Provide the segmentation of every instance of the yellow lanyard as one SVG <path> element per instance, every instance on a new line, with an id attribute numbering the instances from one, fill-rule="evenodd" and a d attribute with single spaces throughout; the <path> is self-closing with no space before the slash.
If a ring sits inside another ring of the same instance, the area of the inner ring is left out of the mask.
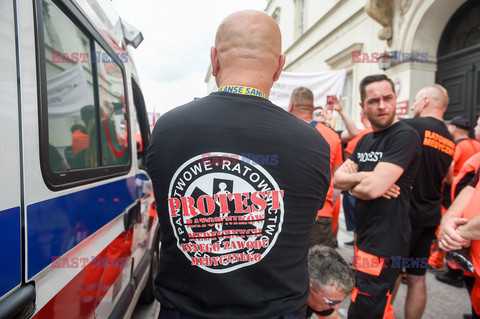
<path id="1" fill-rule="evenodd" d="M 251 87 L 240 86 L 234 85 L 227 85 L 219 88 L 219 91 L 224 92 L 247 95 L 257 96 L 263 98 L 267 98 L 266 94 L 259 90 Z"/>

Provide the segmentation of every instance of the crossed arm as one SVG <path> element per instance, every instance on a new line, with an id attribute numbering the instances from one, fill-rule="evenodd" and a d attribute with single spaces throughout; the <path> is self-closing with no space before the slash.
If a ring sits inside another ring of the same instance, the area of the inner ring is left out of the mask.
<path id="1" fill-rule="evenodd" d="M 440 248 L 447 251 L 460 249 L 469 246 L 470 239 L 480 239 L 478 228 L 480 224 L 480 220 L 479 215 L 469 221 L 465 218 L 462 218 L 463 212 L 466 206 L 470 200 L 474 192 L 474 188 L 471 186 L 466 186 L 455 199 L 443 217 L 442 218 L 438 238 Z"/>
<path id="2" fill-rule="evenodd" d="M 344 190 L 350 190 L 352 194 L 358 198 L 365 200 L 375 199 L 382 196 L 388 199 L 395 198 L 400 194 L 400 188 L 395 183 L 405 170 L 403 168 L 395 164 L 387 162 L 381 162 L 376 165 L 374 170 L 370 172 L 362 171 L 358 172 L 358 165 L 348 158 L 335 173 L 333 181 L 335 187 Z"/>
<path id="3" fill-rule="evenodd" d="M 464 238 L 468 240 L 479 240 L 480 238 L 480 216 L 476 216 L 470 220 L 465 224 L 458 227 L 457 229 L 457 233 Z"/>

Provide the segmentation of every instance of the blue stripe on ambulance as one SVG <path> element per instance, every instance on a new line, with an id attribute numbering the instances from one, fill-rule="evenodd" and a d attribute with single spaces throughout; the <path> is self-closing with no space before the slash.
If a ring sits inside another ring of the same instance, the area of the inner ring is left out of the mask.
<path id="1" fill-rule="evenodd" d="M 135 184 L 139 182 L 138 176 L 110 183 L 30 205 L 27 209 L 27 238 L 28 278 L 31 278 L 51 263 L 54 258 L 62 255 L 119 215 L 140 196 L 141 185 Z"/>
<path id="2" fill-rule="evenodd" d="M 21 283 L 21 242 L 20 207 L 15 207 L 6 210 L 0 211 L 0 223 L 1 227 L 0 236 L 0 255 L 3 261 L 2 267 L 2 271 L 0 271 L 0 297 Z"/>

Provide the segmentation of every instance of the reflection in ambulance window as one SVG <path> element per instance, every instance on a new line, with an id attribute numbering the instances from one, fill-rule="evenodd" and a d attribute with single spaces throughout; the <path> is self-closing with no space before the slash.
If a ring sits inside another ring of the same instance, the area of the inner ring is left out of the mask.
<path id="1" fill-rule="evenodd" d="M 98 64 L 98 79 L 100 95 L 100 138 L 102 146 L 101 166 L 112 165 L 121 165 L 128 164 L 129 160 L 128 126 L 127 113 L 127 108 L 124 91 L 124 87 L 123 74 L 121 68 L 112 61 Z M 102 52 L 102 54 L 107 54 L 102 47 L 95 43 L 96 52 Z"/>
<path id="2" fill-rule="evenodd" d="M 65 168 L 56 165 L 52 160 L 56 158 L 57 153 L 68 165 L 72 169 L 85 167 L 84 160 L 78 159 L 79 148 L 72 145 L 74 133 L 79 136 L 86 124 L 82 119 L 81 110 L 88 104 L 92 109 L 94 104 L 93 96 L 92 65 L 88 56 L 82 53 L 91 52 L 89 38 L 50 0 L 43 0 L 44 13 L 43 28 L 44 33 L 45 65 L 47 79 L 48 123 L 48 142 L 50 146 L 50 162 L 52 171 L 65 170 Z M 52 153 L 52 146 L 57 152 Z"/>
<path id="3" fill-rule="evenodd" d="M 52 171 L 84 169 L 116 165 L 126 165 L 130 162 L 129 148 L 127 107 L 125 99 L 123 71 L 114 59 L 100 60 L 90 52 L 96 52 L 102 56 L 109 53 L 85 33 L 50 0 L 43 0 L 44 14 L 44 26 L 45 68 L 47 77 L 48 121 L 48 142 L 68 165 L 68 168 L 56 165 L 50 160 L 50 167 Z M 57 156 L 50 155 L 51 160 Z"/>

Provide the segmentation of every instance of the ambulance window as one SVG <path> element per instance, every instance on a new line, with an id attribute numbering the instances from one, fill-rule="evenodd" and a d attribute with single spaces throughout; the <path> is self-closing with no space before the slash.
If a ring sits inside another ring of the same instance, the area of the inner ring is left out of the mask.
<path id="1" fill-rule="evenodd" d="M 137 155 L 137 160 L 139 167 L 144 167 L 145 165 L 144 160 L 143 143 L 140 125 L 137 112 L 134 107 L 133 109 L 132 107 L 131 113 L 133 117 L 134 121 L 133 129 L 132 132 L 135 136 Z"/>
<path id="2" fill-rule="evenodd" d="M 145 166 L 146 149 L 147 149 L 150 136 L 150 129 L 148 117 L 144 99 L 141 90 L 136 82 L 132 77 L 132 88 L 134 105 L 131 109 L 132 114 L 135 121 L 135 134 L 137 154 L 137 160 L 139 168 L 146 169 Z"/>
<path id="3" fill-rule="evenodd" d="M 49 0 L 42 0 L 39 10 L 42 17 L 43 27 L 39 33 L 38 45 L 40 53 L 40 73 L 44 78 L 39 89 L 41 116 L 40 123 L 42 172 L 48 184 L 54 188 L 62 188 L 62 185 L 72 185 L 88 181 L 96 180 L 127 172 L 130 164 L 130 153 L 128 111 L 126 100 L 123 62 L 127 62 L 128 55 L 116 54 L 103 48 L 108 47 L 103 40 L 97 41 L 98 33 L 79 16 L 78 20 L 73 13 Z"/>
<path id="4" fill-rule="evenodd" d="M 45 0 L 43 3 L 45 64 L 48 108 L 48 132 L 49 160 L 52 171 L 59 171 L 87 167 L 84 159 L 88 146 L 88 128 L 95 122 L 94 111 L 94 95 L 92 83 L 92 66 L 89 57 L 90 51 L 89 38 L 51 1 Z"/>
<path id="5" fill-rule="evenodd" d="M 98 74 L 99 97 L 100 113 L 101 151 L 101 165 L 112 165 L 127 164 L 129 160 L 128 133 L 128 125 L 127 108 L 125 100 L 123 76 L 122 70 L 116 65 L 115 61 L 121 62 L 120 57 L 105 52 L 97 43 L 95 43 Z"/>

